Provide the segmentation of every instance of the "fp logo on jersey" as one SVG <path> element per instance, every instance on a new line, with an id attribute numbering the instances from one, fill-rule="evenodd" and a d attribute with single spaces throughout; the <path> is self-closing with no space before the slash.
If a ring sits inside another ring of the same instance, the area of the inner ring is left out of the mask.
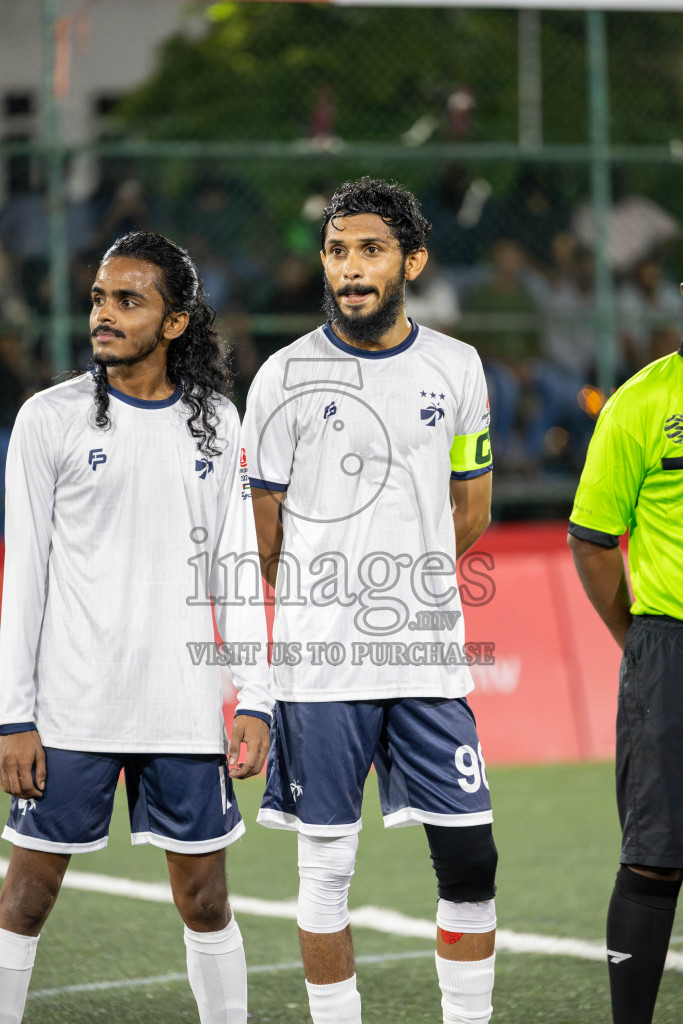
<path id="1" fill-rule="evenodd" d="M 93 471 L 96 471 L 98 465 L 104 464 L 107 460 L 107 456 L 103 449 L 99 448 L 90 450 L 88 457 L 88 462 L 91 466 Z"/>

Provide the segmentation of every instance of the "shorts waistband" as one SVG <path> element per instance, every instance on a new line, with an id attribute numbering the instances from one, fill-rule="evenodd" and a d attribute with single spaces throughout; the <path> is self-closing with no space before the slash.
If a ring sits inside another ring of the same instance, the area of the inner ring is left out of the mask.
<path id="1" fill-rule="evenodd" d="M 683 620 L 667 615 L 643 614 L 633 615 L 633 625 L 641 624 L 647 627 L 657 627 L 669 630 L 679 628 L 683 629 Z"/>

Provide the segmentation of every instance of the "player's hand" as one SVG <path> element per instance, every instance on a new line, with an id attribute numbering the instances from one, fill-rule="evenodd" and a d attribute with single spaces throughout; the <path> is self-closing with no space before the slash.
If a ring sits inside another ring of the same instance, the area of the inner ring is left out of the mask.
<path id="1" fill-rule="evenodd" d="M 33 730 L 0 736 L 0 784 L 5 792 L 24 799 L 42 798 L 46 777 L 46 762 L 44 750 L 38 732 Z"/>
<path id="2" fill-rule="evenodd" d="M 235 717 L 232 730 L 230 746 L 228 754 L 229 777 L 242 779 L 259 774 L 263 767 L 268 750 L 270 732 L 269 725 L 261 719 L 248 714 L 243 714 Z M 241 743 L 247 746 L 247 756 L 243 763 L 239 761 Z"/>

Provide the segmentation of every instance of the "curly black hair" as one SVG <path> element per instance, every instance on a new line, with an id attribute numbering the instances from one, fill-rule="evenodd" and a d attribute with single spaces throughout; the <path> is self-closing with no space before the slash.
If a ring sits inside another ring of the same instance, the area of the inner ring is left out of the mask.
<path id="1" fill-rule="evenodd" d="M 219 456 L 222 450 L 216 443 L 216 407 L 213 395 L 230 396 L 232 379 L 226 354 L 213 327 L 216 311 L 206 302 L 202 281 L 191 258 L 185 249 L 155 232 L 133 231 L 117 239 L 104 255 L 102 262 L 117 257 L 133 258 L 153 264 L 160 269 L 158 288 L 164 301 L 165 315 L 174 312 L 188 312 L 190 321 L 183 334 L 169 345 L 167 357 L 167 375 L 170 382 L 182 390 L 182 400 L 192 410 L 187 423 L 190 434 L 197 440 L 197 449 L 207 456 Z M 105 366 L 94 363 L 89 367 L 95 382 L 96 425 L 105 429 L 110 426 L 108 384 Z"/>
<path id="2" fill-rule="evenodd" d="M 336 218 L 366 213 L 378 214 L 393 231 L 405 257 L 424 246 L 432 226 L 422 215 L 418 201 L 414 195 L 399 183 L 372 178 L 366 175 L 357 180 L 344 182 L 334 193 L 328 205 L 323 212 L 323 222 L 321 232 L 321 246 L 324 250 L 327 225 Z"/>

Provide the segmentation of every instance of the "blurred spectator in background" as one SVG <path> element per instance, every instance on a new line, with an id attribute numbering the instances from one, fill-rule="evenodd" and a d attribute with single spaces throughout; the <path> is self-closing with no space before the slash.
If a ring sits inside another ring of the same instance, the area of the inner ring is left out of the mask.
<path id="1" fill-rule="evenodd" d="M 559 233 L 565 230 L 569 221 L 569 215 L 559 187 L 556 167 L 534 165 L 521 168 L 511 192 L 501 207 L 500 218 L 506 236 L 517 241 L 533 264 L 542 269 L 549 268 L 553 265 L 553 241 Z"/>
<path id="2" fill-rule="evenodd" d="M 520 404 L 523 392 L 528 392 L 533 380 L 535 364 L 541 353 L 537 305 L 529 292 L 521 283 L 522 273 L 526 265 L 524 252 L 516 241 L 502 237 L 492 246 L 491 255 L 493 263 L 490 279 L 470 293 L 464 308 L 471 327 L 469 338 L 478 350 L 482 359 L 488 384 L 491 408 L 492 447 L 499 458 L 498 471 L 532 468 L 533 454 L 524 448 L 518 429 L 520 422 Z"/>
<path id="3" fill-rule="evenodd" d="M 530 426 L 529 447 L 537 458 L 559 453 L 566 449 L 574 466 L 580 470 L 594 423 L 579 403 L 581 389 L 594 382 L 596 349 L 594 258 L 591 251 L 578 247 L 574 238 L 566 232 L 560 232 L 551 240 L 552 266 L 545 274 L 531 268 L 523 274 L 524 283 L 545 315 L 541 344 L 542 359 L 539 363 L 535 377 L 536 388 L 542 397 L 538 414 Z M 554 426 L 565 429 L 558 442 L 547 434 Z"/>
<path id="4" fill-rule="evenodd" d="M 235 290 L 235 278 L 228 252 L 232 240 L 240 230 L 239 215 L 232 209 L 233 201 L 224 183 L 210 174 L 201 180 L 192 202 L 185 204 L 178 216 L 181 233 L 196 263 L 203 280 L 208 301 L 218 314 L 222 314 L 226 309 Z"/>
<path id="5" fill-rule="evenodd" d="M 17 413 L 21 405 L 37 388 L 32 385 L 27 363 L 22 348 L 20 333 L 14 328 L 8 327 L 3 328 L 0 324 L 0 537 L 4 532 L 4 492 L 6 456 L 12 427 Z"/>
<path id="6" fill-rule="evenodd" d="M 660 359 L 674 352 L 679 348 L 681 341 L 681 332 L 679 328 L 670 325 L 656 328 L 651 337 L 651 362 Z"/>
<path id="7" fill-rule="evenodd" d="M 7 251 L 0 245 L 0 323 L 8 323 L 16 325 L 25 323 L 29 315 L 29 310 L 20 293 L 13 263 Z"/>
<path id="8" fill-rule="evenodd" d="M 182 241 L 190 251 L 204 281 L 208 302 L 220 314 L 229 309 L 251 310 L 261 308 L 270 272 L 268 242 L 275 240 L 276 234 L 270 226 L 260 196 L 243 181 L 236 178 L 222 177 L 216 172 L 208 172 L 199 180 L 191 203 L 183 194 L 174 218 Z"/>
<path id="9" fill-rule="evenodd" d="M 406 314 L 417 323 L 452 336 L 461 314 L 457 293 L 451 278 L 440 265 L 437 259 L 431 255 L 421 274 L 415 281 L 408 282 L 406 286 Z"/>
<path id="10" fill-rule="evenodd" d="M 22 298 L 33 311 L 45 314 L 49 311 L 50 291 L 49 273 L 50 227 L 48 197 L 42 188 L 33 188 L 28 180 L 18 180 L 14 178 L 12 189 L 0 211 L 0 241 L 13 262 L 15 275 L 19 284 Z M 88 249 L 92 240 L 95 224 L 94 211 L 89 199 L 67 200 L 65 211 L 66 246 L 69 256 Z"/>
<path id="11" fill-rule="evenodd" d="M 266 305 L 266 313 L 272 317 L 278 316 L 282 317 L 281 327 L 274 323 L 275 330 L 265 335 L 260 335 L 257 340 L 260 362 L 265 361 L 273 352 L 290 343 L 299 334 L 314 327 L 316 318 L 320 320 L 322 270 L 317 252 L 306 256 L 296 251 L 288 251 L 274 270 L 272 289 Z"/>
<path id="12" fill-rule="evenodd" d="M 466 270 L 477 266 L 486 255 L 499 232 L 499 215 L 491 195 L 492 190 L 488 182 L 480 178 L 473 178 L 469 170 L 462 164 L 453 162 L 447 166 L 442 176 L 421 197 L 421 204 L 425 216 L 433 225 L 430 241 L 430 259 L 435 256 L 443 266 L 458 269 L 458 285 L 467 289 L 471 275 Z M 475 282 L 481 279 L 475 276 Z"/>
<path id="13" fill-rule="evenodd" d="M 127 173 L 119 182 L 103 183 L 95 198 L 95 203 L 98 214 L 98 223 L 91 248 L 98 252 L 105 250 L 118 238 L 134 230 L 157 230 L 159 226 L 159 218 L 154 210 L 152 201 L 145 193 L 142 181 L 133 173 Z"/>
<path id="14" fill-rule="evenodd" d="M 652 200 L 644 196 L 627 192 L 621 168 L 612 168 L 612 204 L 608 215 L 609 253 L 612 268 L 616 275 L 630 274 L 641 261 L 661 251 L 680 237 L 680 226 L 677 220 Z M 577 208 L 571 220 L 571 231 L 582 246 L 594 249 L 596 236 L 595 217 L 592 202 L 586 201 Z"/>
<path id="15" fill-rule="evenodd" d="M 680 289 L 673 283 L 664 279 L 660 261 L 652 257 L 647 257 L 638 263 L 632 275 L 624 281 L 618 293 L 617 303 L 621 342 L 625 364 L 625 375 L 629 376 L 658 357 L 653 354 L 652 340 L 655 332 L 680 322 L 683 311 Z"/>

